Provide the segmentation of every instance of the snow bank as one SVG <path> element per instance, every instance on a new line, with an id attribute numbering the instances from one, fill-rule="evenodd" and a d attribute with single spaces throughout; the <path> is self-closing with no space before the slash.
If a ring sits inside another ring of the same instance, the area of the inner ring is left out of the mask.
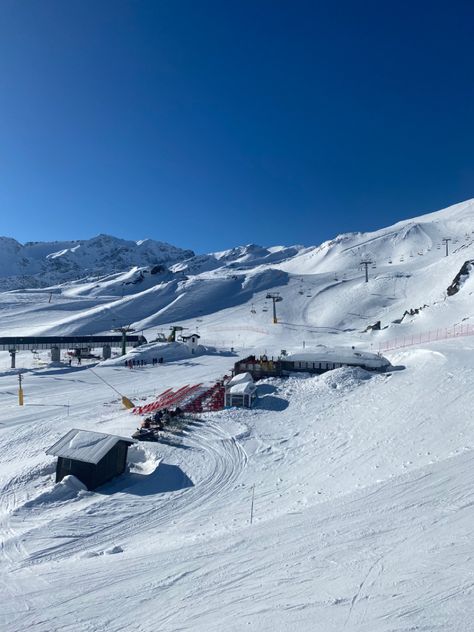
<path id="1" fill-rule="evenodd" d="M 131 350 L 125 356 L 121 356 L 107 360 L 101 363 L 102 366 L 123 366 L 125 362 L 131 361 L 143 361 L 150 365 L 155 357 L 158 361 L 161 357 L 164 362 L 172 362 L 196 357 L 202 355 L 214 355 L 224 353 L 218 351 L 213 347 L 198 345 L 194 354 L 190 352 L 186 344 L 179 342 L 168 342 L 164 343 L 151 343 L 142 345 Z"/>
<path id="2" fill-rule="evenodd" d="M 88 492 L 86 486 L 77 478 L 73 475 L 68 475 L 61 480 L 60 482 L 55 484 L 52 489 L 42 493 L 35 498 L 25 503 L 24 507 L 32 508 L 44 505 L 60 503 L 74 499 Z"/>

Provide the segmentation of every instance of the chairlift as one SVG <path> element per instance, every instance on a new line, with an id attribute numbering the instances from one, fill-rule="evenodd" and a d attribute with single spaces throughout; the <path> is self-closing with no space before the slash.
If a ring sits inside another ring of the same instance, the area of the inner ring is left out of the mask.
<path id="1" fill-rule="evenodd" d="M 263 307 L 262 312 L 268 312 L 268 308 L 267 307 Z"/>
<path id="2" fill-rule="evenodd" d="M 252 310 L 250 310 L 252 314 L 256 314 L 256 311 L 254 307 L 254 305 L 252 302 L 251 309 Z"/>
<path id="3" fill-rule="evenodd" d="M 392 259 L 389 259 L 388 262 L 388 264 L 392 264 Z"/>

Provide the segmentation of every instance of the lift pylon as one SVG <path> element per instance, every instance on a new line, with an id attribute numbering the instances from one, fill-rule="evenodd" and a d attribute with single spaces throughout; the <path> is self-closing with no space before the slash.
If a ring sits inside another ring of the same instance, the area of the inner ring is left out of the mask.
<path id="1" fill-rule="evenodd" d="M 272 300 L 273 304 L 273 324 L 277 324 L 278 322 L 276 311 L 276 304 L 277 302 L 281 302 L 283 299 L 280 295 L 279 293 L 269 293 L 266 295 L 266 299 L 268 299 Z"/>
<path id="2" fill-rule="evenodd" d="M 170 327 L 170 333 L 168 336 L 167 341 L 170 342 L 175 342 L 176 340 L 176 332 L 180 332 L 186 329 L 185 327 L 176 325 L 174 325 Z"/>
<path id="3" fill-rule="evenodd" d="M 129 333 L 135 331 L 130 325 L 126 326 L 120 327 L 114 329 L 113 331 L 122 333 L 122 356 L 126 355 L 126 339 L 127 333 Z"/>

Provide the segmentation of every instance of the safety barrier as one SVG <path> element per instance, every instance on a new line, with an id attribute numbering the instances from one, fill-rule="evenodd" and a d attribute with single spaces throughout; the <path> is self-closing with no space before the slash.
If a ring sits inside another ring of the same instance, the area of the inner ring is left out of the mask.
<path id="1" fill-rule="evenodd" d="M 220 410 L 224 408 L 224 397 L 225 389 L 222 381 L 218 381 L 211 387 L 204 391 L 195 398 L 190 401 L 184 408 L 184 412 L 196 413 L 214 411 Z"/>
<path id="2" fill-rule="evenodd" d="M 224 376 L 223 380 L 218 381 L 210 387 L 203 387 L 201 383 L 193 385 L 186 385 L 180 388 L 176 391 L 170 388 L 160 394 L 156 400 L 142 406 L 138 406 L 133 409 L 133 414 L 146 415 L 167 408 L 174 408 L 178 406 L 185 412 L 192 413 L 215 411 L 223 409 L 225 393 L 224 381 L 229 376 Z"/>
<path id="3" fill-rule="evenodd" d="M 432 342 L 466 336 L 474 335 L 474 325 L 466 324 L 460 324 L 445 328 L 441 328 L 417 334 L 408 335 L 384 342 L 380 342 L 378 349 L 380 353 L 407 347 L 425 344 Z"/>
<path id="4" fill-rule="evenodd" d="M 268 330 L 261 328 L 250 326 L 234 326 L 230 327 L 218 326 L 216 327 L 207 327 L 203 330 L 206 332 L 221 332 L 236 331 L 253 332 L 262 334 L 267 335 L 269 334 Z"/>
<path id="5" fill-rule="evenodd" d="M 185 405 L 193 394 L 194 395 L 201 387 L 201 383 L 193 385 L 186 385 L 175 391 L 168 389 L 161 394 L 155 401 L 145 405 L 133 408 L 133 414 L 148 414 L 166 408 L 175 407 L 179 405 Z"/>

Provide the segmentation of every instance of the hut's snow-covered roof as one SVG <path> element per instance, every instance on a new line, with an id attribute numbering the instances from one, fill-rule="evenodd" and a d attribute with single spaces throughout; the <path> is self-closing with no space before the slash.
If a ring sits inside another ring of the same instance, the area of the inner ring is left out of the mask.
<path id="1" fill-rule="evenodd" d="M 253 381 L 252 375 L 248 372 L 244 372 L 246 373 L 240 373 L 236 375 L 228 382 L 228 386 L 230 386 L 242 383 L 249 383 L 247 382 L 253 383 L 254 379 Z"/>
<path id="2" fill-rule="evenodd" d="M 228 391 L 233 395 L 242 395 L 253 394 L 256 390 L 256 385 L 252 382 L 241 382 L 228 387 Z"/>
<path id="3" fill-rule="evenodd" d="M 118 442 L 123 441 L 130 445 L 136 442 L 133 439 L 129 438 L 86 430 L 72 429 L 54 445 L 46 451 L 46 454 L 94 464 L 98 463 Z"/>
<path id="4" fill-rule="evenodd" d="M 321 345 L 311 351 L 299 352 L 285 356 L 284 360 L 296 362 L 330 362 L 355 365 L 363 365 L 372 368 L 380 368 L 389 367 L 390 363 L 388 359 L 380 355 L 350 347 L 328 347 Z"/>

